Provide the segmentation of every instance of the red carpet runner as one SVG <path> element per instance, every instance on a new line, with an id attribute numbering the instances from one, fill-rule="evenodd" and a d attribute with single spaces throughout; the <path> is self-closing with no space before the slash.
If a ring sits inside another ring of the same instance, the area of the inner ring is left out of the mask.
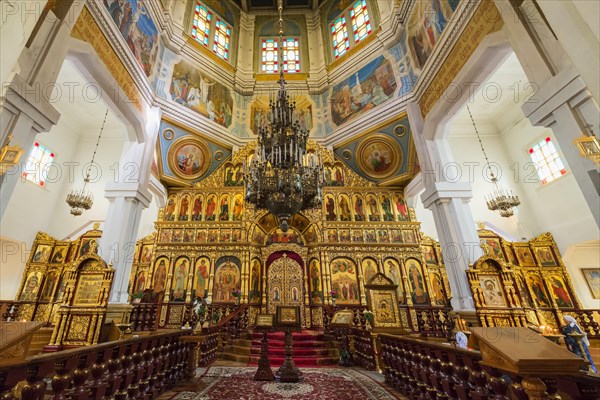
<path id="1" fill-rule="evenodd" d="M 293 359 L 297 367 L 331 366 L 337 363 L 338 357 L 332 356 L 330 351 L 327 347 L 322 333 L 316 331 L 304 330 L 298 333 L 293 333 Z M 278 332 L 268 334 L 269 342 L 269 356 L 272 367 L 278 367 L 282 365 L 285 358 L 284 341 L 284 333 Z M 248 365 L 252 366 L 257 365 L 260 355 L 262 334 L 254 333 L 250 355 L 250 360 Z"/>
<path id="2" fill-rule="evenodd" d="M 352 369 L 328 368 L 310 368 L 302 369 L 305 381 L 298 383 L 284 383 L 252 381 L 256 368 L 240 367 L 236 368 L 228 367 L 210 367 L 203 375 L 194 379 L 191 383 L 190 387 L 176 394 L 170 400 L 338 400 L 393 400 L 404 399 L 400 394 L 360 372 Z"/>

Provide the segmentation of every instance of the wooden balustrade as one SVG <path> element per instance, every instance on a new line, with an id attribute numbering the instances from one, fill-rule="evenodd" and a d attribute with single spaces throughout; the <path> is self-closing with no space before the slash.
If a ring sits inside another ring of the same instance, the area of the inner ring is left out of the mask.
<path id="1" fill-rule="evenodd" d="M 17 301 L 6 301 L 2 300 L 4 301 L 0 301 L 0 317 L 3 319 L 1 320 L 7 322 L 12 321 L 16 321 L 18 316 L 19 308 L 21 302 Z"/>
<path id="2" fill-rule="evenodd" d="M 352 328 L 349 332 L 350 337 L 352 338 L 353 346 L 352 358 L 355 364 L 369 370 L 377 370 L 377 360 L 376 362 L 377 353 L 373 334 L 369 331 L 357 328 Z"/>
<path id="3" fill-rule="evenodd" d="M 520 400 L 549 399 L 558 400 L 562 398 L 558 393 L 564 393 L 574 400 L 590 400 L 600 398 L 600 379 L 583 374 L 539 378 L 519 376 L 510 372 L 484 365 L 479 351 L 458 348 L 452 345 L 406 337 L 381 334 L 379 338 L 381 349 L 380 359 L 386 382 L 410 399 L 425 400 L 484 400 L 488 399 L 501 400 L 516 399 Z"/>
<path id="4" fill-rule="evenodd" d="M 0 399 L 7 400 L 19 399 L 28 400 L 38 400 L 43 398 L 80 400 L 95 399 L 104 399 L 127 400 L 132 399 L 149 400 L 154 398 L 164 391 L 193 376 L 195 367 L 190 362 L 191 344 L 182 342 L 179 337 L 189 334 L 188 330 L 158 334 L 122 341 L 112 342 L 37 356 L 23 362 L 0 364 Z M 47 394 L 47 381 L 51 381 L 50 388 L 51 394 Z"/>
<path id="5" fill-rule="evenodd" d="M 130 321 L 133 331 L 155 331 L 158 327 L 158 314 L 160 305 L 155 303 L 132 303 L 133 308 L 130 315 Z"/>
<path id="6" fill-rule="evenodd" d="M 412 327 L 416 325 L 417 330 L 413 330 L 414 333 L 419 333 L 420 335 L 432 337 L 440 337 L 444 338 L 448 337 L 448 333 L 453 331 L 454 322 L 450 314 L 452 311 L 452 307 L 413 306 L 416 316 L 416 324 L 412 323 Z M 410 316 L 411 313 L 406 313 Z"/>

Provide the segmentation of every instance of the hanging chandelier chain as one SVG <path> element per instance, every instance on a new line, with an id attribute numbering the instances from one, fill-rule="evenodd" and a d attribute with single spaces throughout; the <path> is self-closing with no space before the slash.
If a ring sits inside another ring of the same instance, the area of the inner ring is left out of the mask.
<path id="1" fill-rule="evenodd" d="M 95 156 L 100 142 L 107 117 L 108 113 L 108 109 L 107 108 L 104 118 L 98 138 L 94 149 L 91 161 L 86 173 L 86 177 L 84 181 L 84 187 L 86 186 L 85 185 L 89 180 L 90 171 L 95 159 Z"/>
<path id="2" fill-rule="evenodd" d="M 489 160 L 481 139 L 481 138 L 476 125 L 469 106 L 467 103 L 467 110 L 469 115 L 476 134 L 482 151 L 485 159 L 487 168 L 490 173 L 493 182 L 496 183 L 496 178 L 491 168 Z"/>

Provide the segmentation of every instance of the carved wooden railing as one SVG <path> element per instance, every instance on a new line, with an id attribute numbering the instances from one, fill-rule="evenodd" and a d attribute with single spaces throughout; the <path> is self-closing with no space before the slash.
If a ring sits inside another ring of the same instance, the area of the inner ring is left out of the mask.
<path id="1" fill-rule="evenodd" d="M 355 364 L 369 370 L 377 370 L 377 354 L 375 342 L 375 339 L 371 331 L 357 328 L 352 328 L 350 332 L 354 346 L 354 350 L 351 354 Z"/>
<path id="2" fill-rule="evenodd" d="M 158 316 L 160 305 L 155 303 L 134 303 L 130 315 L 130 321 L 133 331 L 155 331 L 158 327 Z"/>
<path id="3" fill-rule="evenodd" d="M 4 400 L 22 399 L 27 400 L 44 399 L 47 389 L 52 391 L 48 398 L 79 400 L 88 399 L 153 399 L 166 390 L 193 376 L 195 368 L 190 362 L 191 344 L 180 341 L 180 337 L 190 333 L 185 331 L 178 331 L 85 347 L 37 356 L 20 363 L 0 364 L 0 398 Z M 47 381 L 52 381 L 48 389 Z M 26 380 L 25 384 L 19 382 Z"/>
<path id="4" fill-rule="evenodd" d="M 446 338 L 452 330 L 454 323 L 450 314 L 452 310 L 451 306 L 445 307 L 419 306 L 414 306 L 411 308 L 415 311 L 416 317 L 416 321 L 412 321 L 413 332 L 421 335 L 431 337 L 439 337 Z M 410 319 L 411 312 L 409 312 L 408 314 Z"/>
<path id="5" fill-rule="evenodd" d="M 501 400 L 516 399 L 520 400 L 551 399 L 558 400 L 562 398 L 557 391 L 565 392 L 572 400 L 587 400 L 598 399 L 600 395 L 600 379 L 583 374 L 564 376 L 543 377 L 539 380 L 532 380 L 538 385 L 522 384 L 527 377 L 519 376 L 503 370 L 482 365 L 481 352 L 457 348 L 452 345 L 434 342 L 429 342 L 413 338 L 380 334 L 379 338 L 381 349 L 380 358 L 386 382 L 410 399 L 453 400 L 475 400 L 496 399 Z"/>
<path id="6" fill-rule="evenodd" d="M 247 304 L 241 304 L 243 305 L 232 306 L 212 305 L 209 315 L 213 315 L 213 323 L 216 319 L 214 317 L 216 310 L 219 310 L 220 318 L 214 326 L 219 334 L 220 338 L 221 350 L 223 353 L 227 347 L 232 348 L 235 340 L 244 337 L 248 336 L 249 316 L 249 309 Z"/>

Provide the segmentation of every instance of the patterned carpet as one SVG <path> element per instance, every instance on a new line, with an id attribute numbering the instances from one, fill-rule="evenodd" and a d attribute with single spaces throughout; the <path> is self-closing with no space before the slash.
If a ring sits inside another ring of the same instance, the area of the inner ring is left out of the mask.
<path id="1" fill-rule="evenodd" d="M 182 391 L 170 398 L 174 400 L 259 400 L 299 400 L 303 399 L 336 400 L 394 400 L 403 399 L 400 395 L 385 387 L 370 377 L 358 371 L 351 369 L 345 369 L 300 368 L 304 376 L 304 381 L 300 383 L 259 382 L 251 380 L 257 368 L 247 367 L 210 367 L 202 376 L 198 377 Z"/>

